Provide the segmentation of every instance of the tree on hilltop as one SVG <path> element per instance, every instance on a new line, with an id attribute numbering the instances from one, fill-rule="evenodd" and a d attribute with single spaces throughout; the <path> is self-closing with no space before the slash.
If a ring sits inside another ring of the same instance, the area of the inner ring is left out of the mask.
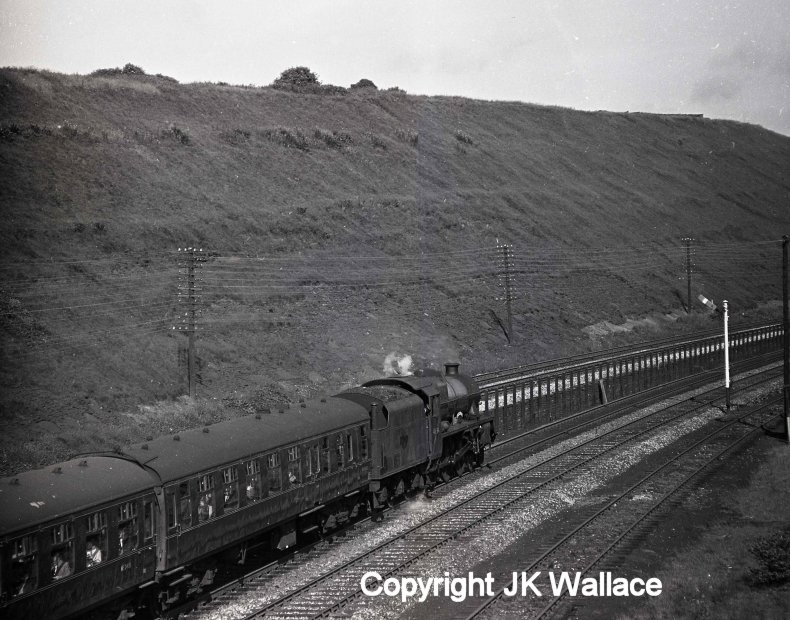
<path id="1" fill-rule="evenodd" d="M 309 68 L 302 66 L 290 68 L 282 72 L 280 76 L 271 84 L 275 88 L 285 89 L 289 90 L 321 85 L 318 78 Z"/>

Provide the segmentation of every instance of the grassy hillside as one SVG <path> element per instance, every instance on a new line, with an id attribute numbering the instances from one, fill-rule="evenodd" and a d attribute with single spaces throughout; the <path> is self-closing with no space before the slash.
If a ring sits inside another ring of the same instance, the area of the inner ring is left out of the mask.
<path id="1" fill-rule="evenodd" d="M 780 297 L 780 237 L 790 230 L 790 139 L 758 127 L 700 117 L 577 111 L 518 103 L 418 96 L 366 87 L 332 95 L 210 84 L 179 84 L 168 78 L 143 75 L 70 76 L 30 70 L 2 69 L 0 73 L 0 252 L 2 461 L 12 469 L 27 458 L 18 451 L 22 440 L 34 440 L 53 455 L 198 423 L 258 407 L 275 407 L 321 390 L 332 391 L 379 374 L 387 353 L 411 354 L 420 365 L 458 359 L 471 371 L 561 355 L 603 344 L 596 324 L 646 318 L 636 338 L 656 337 L 653 324 L 680 329 L 709 324 L 707 316 L 686 317 L 685 236 L 693 237 L 694 293 L 731 301 L 736 319 Z M 172 401 L 185 390 L 184 337 L 176 330 L 186 310 L 179 247 L 204 248 L 198 305 L 199 405 Z M 512 245 L 508 266 L 513 288 L 513 343 L 505 339 L 504 269 L 498 243 Z"/>

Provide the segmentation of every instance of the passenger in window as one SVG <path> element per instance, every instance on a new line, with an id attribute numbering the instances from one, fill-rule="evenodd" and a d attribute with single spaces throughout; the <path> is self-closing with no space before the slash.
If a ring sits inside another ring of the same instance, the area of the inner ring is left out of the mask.
<path id="1" fill-rule="evenodd" d="M 96 544 L 91 541 L 87 541 L 86 552 L 86 567 L 90 567 L 94 565 L 98 564 L 102 562 L 102 551 Z"/>
<path id="2" fill-rule="evenodd" d="M 22 577 L 20 581 L 16 584 L 14 596 L 18 596 L 32 591 L 34 586 L 34 582 L 31 577 L 30 573 L 26 572 Z"/>
<path id="3" fill-rule="evenodd" d="M 236 488 L 235 484 L 226 486 L 224 492 L 224 507 L 236 507 L 238 500 L 236 496 Z"/>
<path id="4" fill-rule="evenodd" d="M 121 554 L 130 550 L 128 547 L 129 537 L 130 534 L 128 526 L 120 527 L 118 533 L 119 535 L 119 549 Z"/>
<path id="5" fill-rule="evenodd" d="M 65 560 L 62 553 L 56 552 L 53 556 L 52 569 L 53 579 L 57 580 L 71 575 L 72 570 L 69 562 Z"/>
<path id="6" fill-rule="evenodd" d="M 289 482 L 292 484 L 296 483 L 297 479 L 294 473 L 295 472 L 290 471 L 288 472 Z"/>
<path id="7" fill-rule="evenodd" d="M 213 507 L 211 504 L 211 495 L 203 495 L 200 499 L 198 510 L 199 521 L 205 521 L 209 519 L 213 516 Z"/>

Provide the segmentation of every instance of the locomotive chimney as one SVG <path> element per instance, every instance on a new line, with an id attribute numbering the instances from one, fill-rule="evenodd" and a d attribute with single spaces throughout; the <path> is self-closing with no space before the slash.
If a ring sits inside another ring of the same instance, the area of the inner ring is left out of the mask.
<path id="1" fill-rule="evenodd" d="M 445 376 L 451 376 L 458 375 L 458 371 L 459 365 L 458 363 L 445 363 Z"/>

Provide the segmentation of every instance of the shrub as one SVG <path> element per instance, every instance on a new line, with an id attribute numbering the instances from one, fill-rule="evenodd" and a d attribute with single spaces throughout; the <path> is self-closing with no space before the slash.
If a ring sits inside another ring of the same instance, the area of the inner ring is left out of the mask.
<path id="1" fill-rule="evenodd" d="M 344 95 L 348 93 L 348 89 L 340 86 L 332 85 L 320 85 L 315 90 L 309 91 L 317 94 L 334 95 Z"/>
<path id="2" fill-rule="evenodd" d="M 14 136 L 22 134 L 22 129 L 14 123 L 0 125 L 0 140 L 6 141 L 11 140 Z"/>
<path id="3" fill-rule="evenodd" d="M 293 130 L 285 128 L 274 128 L 260 131 L 259 134 L 266 139 L 287 148 L 295 148 L 306 151 L 309 150 L 308 141 L 304 134 L 298 129 Z"/>
<path id="4" fill-rule="evenodd" d="M 350 134 L 343 132 L 330 131 L 316 128 L 314 132 L 314 137 L 316 140 L 324 142 L 328 147 L 339 149 L 346 145 L 351 144 L 353 141 Z"/>
<path id="5" fill-rule="evenodd" d="M 122 69 L 115 67 L 117 68 L 110 68 L 98 69 L 90 73 L 91 76 L 116 76 L 122 74 Z"/>
<path id="6" fill-rule="evenodd" d="M 124 74 L 129 75 L 147 75 L 141 67 L 128 63 L 122 68 L 112 68 L 98 69 L 90 73 L 91 76 L 115 76 Z M 161 77 L 175 81 L 173 78 L 169 78 L 158 73 L 156 77 Z"/>
<path id="7" fill-rule="evenodd" d="M 404 142 L 413 146 L 416 146 L 418 142 L 418 133 L 412 130 L 396 129 L 396 137 L 400 140 Z"/>
<path id="8" fill-rule="evenodd" d="M 230 144 L 234 145 L 238 145 L 243 144 L 248 142 L 252 134 L 248 131 L 239 129 L 236 129 L 231 132 L 221 132 L 220 137 Z"/>
<path id="9" fill-rule="evenodd" d="M 757 543 L 750 547 L 750 551 L 757 559 L 759 566 L 755 569 L 750 569 L 752 583 L 761 586 L 779 584 L 790 582 L 790 527 L 779 534 L 760 539 Z"/>
<path id="10" fill-rule="evenodd" d="M 298 66 L 283 71 L 279 77 L 271 84 L 274 88 L 286 90 L 297 90 L 311 86 L 318 86 L 320 83 L 316 75 L 309 68 L 302 66 Z"/>
<path id="11" fill-rule="evenodd" d="M 375 134 L 370 133 L 368 136 L 370 140 L 372 145 L 376 148 L 380 148 L 386 150 L 387 148 L 387 144 L 385 140 L 381 137 Z"/>
<path id="12" fill-rule="evenodd" d="M 362 78 L 356 83 L 350 86 L 351 89 L 370 88 L 377 90 L 375 83 L 368 79 Z"/>
<path id="13" fill-rule="evenodd" d="M 63 124 L 58 126 L 58 128 L 62 134 L 68 138 L 74 139 L 80 137 L 80 132 L 78 128 L 74 125 L 68 122 L 64 122 Z"/>
<path id="14" fill-rule="evenodd" d="M 461 130 L 456 130 L 455 134 L 455 138 L 460 142 L 471 145 L 475 144 L 474 143 L 473 138 Z"/>
<path id="15" fill-rule="evenodd" d="M 124 74 L 145 75 L 145 72 L 141 67 L 128 63 L 122 68 L 122 73 Z"/>
<path id="16" fill-rule="evenodd" d="M 183 145 L 188 145 L 191 143 L 191 139 L 187 133 L 176 126 L 172 125 L 166 130 L 162 130 L 160 136 L 164 139 L 169 139 L 174 140 L 178 142 Z"/>

